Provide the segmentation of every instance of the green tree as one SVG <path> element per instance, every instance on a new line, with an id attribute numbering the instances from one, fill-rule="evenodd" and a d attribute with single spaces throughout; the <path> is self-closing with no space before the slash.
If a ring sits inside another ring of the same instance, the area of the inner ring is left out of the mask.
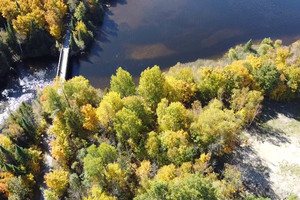
<path id="1" fill-rule="evenodd" d="M 20 200 L 26 199 L 29 198 L 30 190 L 26 185 L 26 184 L 21 177 L 22 176 L 17 176 L 19 177 L 12 177 L 12 178 L 8 180 L 8 191 L 13 194 L 9 199 Z"/>
<path id="2" fill-rule="evenodd" d="M 270 63 L 263 63 L 261 67 L 259 69 L 255 71 L 254 76 L 254 77 L 256 81 L 264 92 L 268 95 L 275 89 L 279 82 L 280 73 L 277 69 L 276 66 Z"/>
<path id="3" fill-rule="evenodd" d="M 108 164 L 108 163 L 112 163 L 116 161 L 118 154 L 117 155 L 117 150 L 112 146 L 106 143 L 101 143 L 99 147 L 98 146 L 98 151 L 99 155 L 102 159 L 103 163 Z M 89 154 L 89 151 L 88 152 Z"/>
<path id="4" fill-rule="evenodd" d="M 209 199 L 212 200 L 216 200 L 218 199 L 214 188 L 211 183 L 211 181 L 198 174 L 190 174 L 178 181 L 172 182 L 169 189 L 170 193 L 169 198 L 167 199 L 174 200 L 182 199 L 189 200 L 195 200 L 193 199 L 201 200 L 205 200 Z"/>
<path id="5" fill-rule="evenodd" d="M 17 123 L 23 130 L 24 134 L 31 140 L 34 141 L 38 138 L 36 138 L 37 130 L 37 123 L 36 123 L 34 114 L 32 108 L 29 104 L 23 103 L 22 103 L 20 107 L 17 109 L 16 113 L 12 114 L 11 115 L 11 119 Z"/>
<path id="6" fill-rule="evenodd" d="M 84 120 L 80 113 L 75 109 L 71 108 L 67 108 L 63 114 L 64 120 L 66 127 L 67 128 L 69 132 L 71 132 L 74 136 L 82 138 L 85 138 L 86 135 L 84 133 L 83 124 Z"/>
<path id="7" fill-rule="evenodd" d="M 244 46 L 243 49 L 244 52 L 250 52 L 254 49 L 252 49 L 252 45 L 253 43 L 251 38 Z"/>
<path id="8" fill-rule="evenodd" d="M 120 97 L 124 97 L 132 95 L 136 92 L 135 85 L 132 79 L 132 76 L 126 71 L 119 67 L 117 70 L 115 77 L 113 74 L 111 77 L 110 86 L 111 84 L 111 91 L 113 91 L 118 93 L 122 96 Z"/>
<path id="9" fill-rule="evenodd" d="M 187 112 L 184 106 L 179 102 L 173 102 L 169 105 L 167 104 L 169 104 L 168 100 L 164 99 L 162 99 L 162 100 L 158 105 L 157 109 L 157 113 L 158 119 L 157 119 L 159 126 L 160 130 L 164 131 L 167 130 L 177 131 L 181 129 L 186 129 L 187 127 Z"/>
<path id="10" fill-rule="evenodd" d="M 89 180 L 103 183 L 104 172 L 105 172 L 104 168 L 108 163 L 112 163 L 116 161 L 117 157 L 117 153 L 116 149 L 112 146 L 105 143 L 101 143 L 101 144 L 98 148 L 94 145 L 91 145 L 91 146 L 87 148 L 87 154 L 84 159 L 84 170 L 86 175 Z"/>
<path id="11" fill-rule="evenodd" d="M 88 148 L 89 153 L 87 155 L 84 159 L 84 170 L 86 177 L 87 175 L 88 180 L 95 182 L 101 182 L 103 179 L 104 168 L 102 159 L 101 157 L 94 154 L 92 153 L 96 150 Z M 97 152 L 97 150 L 95 151 Z"/>
<path id="12" fill-rule="evenodd" d="M 238 57 L 236 52 L 235 49 L 231 48 L 228 52 L 228 57 L 231 61 L 238 60 Z"/>
<path id="13" fill-rule="evenodd" d="M 92 104 L 90 105 L 95 106 L 99 104 L 100 100 L 100 96 L 97 90 L 91 86 L 90 87 L 89 80 L 88 80 L 82 76 L 77 76 L 68 81 L 64 83 L 64 87 L 60 89 L 62 89 L 66 96 L 65 98 L 66 98 L 69 104 L 74 105 L 75 105 L 80 108 L 82 106 L 88 104 Z"/>
<path id="14" fill-rule="evenodd" d="M 113 121 L 116 114 L 123 106 L 123 102 L 122 102 L 120 94 L 119 94 L 115 92 L 108 92 L 103 98 L 96 112 L 98 118 L 100 122 L 103 126 L 108 127 L 110 123 L 111 122 Z"/>
<path id="15" fill-rule="evenodd" d="M 17 163 L 15 158 L 13 154 L 2 146 L 0 146 L 0 153 L 1 159 L 2 161 L 7 163 L 10 164 L 14 164 L 16 165 Z"/>
<path id="16" fill-rule="evenodd" d="M 173 163 L 177 165 L 179 165 L 183 163 L 184 162 L 191 161 L 193 158 L 195 153 L 193 144 L 190 142 L 190 138 L 188 133 L 183 131 L 184 130 L 181 130 L 177 131 L 166 131 L 162 133 L 161 137 L 161 141 L 162 145 L 167 152 L 168 159 Z"/>
<path id="17" fill-rule="evenodd" d="M 166 182 L 160 182 L 156 181 L 151 184 L 151 187 L 148 193 L 141 194 L 134 198 L 134 200 L 167 200 L 168 194 L 168 183 Z"/>
<path id="18" fill-rule="evenodd" d="M 206 152 L 209 151 L 216 154 L 230 153 L 235 144 L 236 139 L 238 130 L 239 129 L 239 125 L 236 120 L 234 112 L 230 110 L 222 109 L 222 104 L 219 100 L 215 100 L 210 103 L 198 117 L 196 121 L 191 124 L 190 132 L 192 137 L 194 141 L 198 145 L 200 149 Z"/>
<path id="19" fill-rule="evenodd" d="M 124 145 L 126 148 L 129 144 L 129 146 L 133 151 L 137 152 L 141 151 L 140 150 L 139 146 L 143 147 L 143 143 L 142 138 L 143 140 L 143 133 L 145 129 L 142 123 L 142 120 L 138 117 L 136 113 L 126 108 L 121 109 L 116 115 L 116 118 L 113 125 L 115 130 L 117 134 L 117 137 L 120 143 Z"/>
<path id="20" fill-rule="evenodd" d="M 28 161 L 30 161 L 30 154 L 28 150 L 24 148 L 20 147 L 17 145 L 15 145 L 15 150 L 14 155 L 17 161 L 21 163 L 24 166 L 26 166 Z"/>
<path id="21" fill-rule="evenodd" d="M 130 96 L 123 99 L 124 105 L 124 107 L 136 113 L 137 116 L 142 120 L 142 124 L 148 127 L 149 128 L 153 127 L 154 121 L 154 114 L 148 106 L 147 106 L 142 98 L 138 96 Z"/>
<path id="22" fill-rule="evenodd" d="M 84 21 L 86 20 L 86 16 L 87 10 L 83 2 L 81 0 L 80 2 L 76 8 L 74 13 L 74 17 L 78 20 L 76 21 Z"/>
<path id="23" fill-rule="evenodd" d="M 162 98 L 166 97 L 165 82 L 165 77 L 158 66 L 155 66 L 150 69 L 151 68 L 148 68 L 141 73 L 140 81 L 138 89 L 139 94 L 143 97 L 152 110 L 156 109 L 157 105 L 161 100 Z"/>

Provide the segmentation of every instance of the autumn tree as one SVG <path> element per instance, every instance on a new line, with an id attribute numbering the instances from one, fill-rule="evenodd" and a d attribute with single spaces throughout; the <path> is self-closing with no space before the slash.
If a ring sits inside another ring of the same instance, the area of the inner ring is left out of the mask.
<path id="1" fill-rule="evenodd" d="M 154 120 L 154 114 L 151 110 L 146 104 L 142 98 L 138 96 L 130 96 L 123 99 L 123 101 L 124 107 L 136 113 L 137 117 L 142 120 L 142 124 L 150 129 L 152 126 L 153 128 Z"/>
<path id="2" fill-rule="evenodd" d="M 200 77 L 198 81 L 197 82 L 197 87 L 198 95 L 201 101 L 206 102 L 207 102 L 214 98 L 218 97 L 219 93 L 226 88 L 225 87 L 226 81 L 226 77 L 222 74 L 223 70 L 222 68 L 215 68 L 215 69 L 211 67 L 201 67 L 199 73 L 200 73 Z"/>
<path id="3" fill-rule="evenodd" d="M 279 80 L 280 74 L 276 67 L 276 66 L 270 63 L 263 63 L 261 67 L 257 70 L 255 72 L 254 77 L 256 81 L 259 85 L 262 90 L 268 95 L 273 91 L 278 84 Z"/>
<path id="4" fill-rule="evenodd" d="M 231 103 L 231 107 L 236 113 L 236 115 L 242 119 L 243 123 L 247 123 L 248 121 L 251 125 L 251 123 L 254 119 L 261 111 L 261 103 L 263 99 L 261 92 L 253 90 L 251 91 L 250 92 L 248 88 L 244 88 L 240 90 L 238 89 L 233 90 L 232 98 Z"/>
<path id="5" fill-rule="evenodd" d="M 161 141 L 159 136 L 156 132 L 152 131 L 149 134 L 148 132 L 148 137 L 145 146 L 146 150 L 150 158 L 156 158 L 160 164 L 164 162 L 164 157 L 165 157 L 163 152 L 162 151 Z"/>
<path id="6" fill-rule="evenodd" d="M 94 106 L 98 105 L 100 101 L 100 97 L 99 90 L 97 90 L 91 86 L 90 87 L 89 80 L 88 80 L 82 76 L 77 76 L 66 82 L 65 82 L 63 87 L 59 89 L 63 93 L 60 95 L 66 95 L 66 99 L 70 105 L 73 105 L 78 107 L 79 108 L 84 105 L 89 104 L 93 105 Z"/>
<path id="7" fill-rule="evenodd" d="M 98 127 L 99 120 L 98 120 L 96 112 L 96 108 L 94 108 L 89 104 L 87 104 L 82 107 L 81 112 L 84 118 L 84 122 L 85 121 L 83 125 L 84 128 L 91 131 L 96 131 Z"/>
<path id="8" fill-rule="evenodd" d="M 164 131 L 167 130 L 177 131 L 181 129 L 186 129 L 188 125 L 187 122 L 187 112 L 185 108 L 181 103 L 177 102 L 173 102 L 169 104 L 168 100 L 164 99 L 162 99 L 162 101 L 158 104 L 157 109 L 157 113 L 158 119 L 157 119 L 159 126 L 160 130 Z"/>
<path id="9" fill-rule="evenodd" d="M 45 182 L 48 188 L 52 189 L 58 196 L 64 195 L 63 194 L 67 188 L 68 183 L 69 179 L 69 172 L 62 170 L 55 170 L 45 175 Z"/>
<path id="10" fill-rule="evenodd" d="M 64 89 L 63 88 L 62 82 L 60 79 L 56 79 L 52 82 L 54 83 L 50 86 L 46 86 L 43 90 L 43 93 L 41 97 L 40 98 L 43 109 L 46 113 L 51 114 L 55 114 L 55 113 L 60 111 L 64 111 L 67 106 L 68 106 L 68 102 L 66 98 Z"/>
<path id="11" fill-rule="evenodd" d="M 89 180 L 103 183 L 104 172 L 105 166 L 109 163 L 116 161 L 117 157 L 117 152 L 115 148 L 105 143 L 102 143 L 98 148 L 94 145 L 91 145 L 87 150 L 87 154 L 85 158 L 84 159 L 84 170 Z"/>
<path id="12" fill-rule="evenodd" d="M 156 109 L 157 105 L 161 100 L 163 98 L 166 96 L 165 83 L 165 75 L 163 74 L 158 66 L 155 66 L 151 68 L 148 68 L 141 73 L 141 75 L 138 90 L 139 94 L 145 99 L 146 103 L 150 106 L 152 110 Z"/>
<path id="13" fill-rule="evenodd" d="M 26 199 L 30 197 L 30 192 L 31 192 L 29 188 L 27 187 L 25 182 L 24 181 L 21 176 L 17 176 L 19 177 L 13 177 L 9 179 L 7 183 L 8 185 L 8 190 L 11 194 L 10 198 L 13 199 Z"/>
<path id="14" fill-rule="evenodd" d="M 126 108 L 125 107 L 116 114 L 116 118 L 113 125 L 114 125 L 114 129 L 116 130 L 118 141 L 125 147 L 130 147 L 134 152 L 138 152 L 142 150 L 140 149 L 143 148 L 143 132 L 145 129 L 142 123 L 142 120 L 138 117 L 136 113 Z"/>
<path id="15" fill-rule="evenodd" d="M 175 78 L 171 76 L 167 76 L 166 78 L 167 90 L 167 99 L 172 102 L 176 102 L 176 101 L 184 103 L 189 103 L 194 96 L 195 98 L 196 92 L 196 85 L 193 83 L 189 83 L 185 81 L 178 79 Z"/>
<path id="16" fill-rule="evenodd" d="M 106 170 L 105 175 L 107 182 L 108 187 L 112 188 L 111 189 L 111 191 L 118 189 L 118 191 L 120 191 L 118 196 L 121 196 L 121 191 L 119 190 L 125 189 L 127 179 L 125 171 L 121 168 L 120 164 L 116 163 L 109 163 Z"/>
<path id="17" fill-rule="evenodd" d="M 178 130 L 180 131 L 166 131 L 162 133 L 161 137 L 161 141 L 164 148 L 167 152 L 168 159 L 175 164 L 178 165 L 182 163 L 187 161 L 191 161 L 193 158 L 195 153 L 193 144 L 190 141 L 190 137 L 188 133 L 182 130 Z"/>
<path id="18" fill-rule="evenodd" d="M 123 106 L 123 102 L 122 102 L 120 94 L 119 94 L 115 92 L 109 92 L 104 96 L 96 112 L 98 118 L 100 122 L 104 127 L 108 127 L 110 122 L 112 122 L 113 121 L 116 114 Z"/>
<path id="19" fill-rule="evenodd" d="M 192 138 L 199 148 L 205 152 L 209 151 L 216 154 L 230 153 L 235 145 L 235 142 L 237 137 L 237 133 L 239 129 L 239 125 L 236 120 L 234 112 L 226 109 L 222 109 L 223 106 L 221 102 L 217 100 L 212 101 L 198 117 L 196 121 L 191 124 L 190 130 Z"/>
<path id="20" fill-rule="evenodd" d="M 80 1 L 80 2 L 76 8 L 75 10 L 74 17 L 79 21 L 84 21 L 86 20 L 85 16 L 86 18 L 86 14 L 87 10 L 86 7 L 82 1 Z"/>
<path id="21" fill-rule="evenodd" d="M 132 77 L 128 72 L 124 70 L 121 67 L 117 69 L 116 75 L 113 75 L 112 74 L 110 83 L 111 87 L 111 91 L 113 91 L 118 93 L 122 96 L 120 97 L 124 97 L 132 95 L 136 92 L 135 85 L 132 79 Z"/>

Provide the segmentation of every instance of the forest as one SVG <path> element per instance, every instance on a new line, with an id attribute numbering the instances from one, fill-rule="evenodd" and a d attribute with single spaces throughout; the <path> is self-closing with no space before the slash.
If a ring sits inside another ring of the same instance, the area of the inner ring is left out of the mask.
<path id="1" fill-rule="evenodd" d="M 57 56 L 60 47 L 64 39 L 64 35 L 67 30 L 71 30 L 70 46 L 73 56 L 84 50 L 90 45 L 94 36 L 96 26 L 101 24 L 104 13 L 104 2 L 101 0 L 90 0 L 86 1 L 76 0 L 71 0 L 67 1 L 61 0 L 1 0 L 0 5 L 0 18 L 4 19 L 0 27 L 0 55 L 0 77 L 4 77 L 14 65 L 14 63 L 21 60 L 46 56 Z"/>
<path id="2" fill-rule="evenodd" d="M 133 81 L 133 77 L 126 71 L 120 68 L 111 76 L 110 87 L 103 90 L 92 87 L 87 79 L 81 76 L 65 81 L 56 78 L 52 85 L 45 87 L 31 104 L 23 103 L 2 128 L 0 139 L 0 185 L 1 199 L 19 200 L 32 199 L 39 189 L 41 179 L 46 184 L 45 197 L 50 200 L 63 199 L 103 200 L 128 199 L 142 200 L 163 199 L 169 200 L 182 199 L 269 199 L 245 192 L 240 172 L 233 166 L 226 162 L 226 158 L 239 146 L 243 139 L 242 130 L 250 127 L 258 121 L 264 99 L 276 101 L 288 101 L 299 98 L 300 90 L 300 59 L 298 51 L 300 42 L 296 42 L 289 46 L 283 46 L 280 40 L 272 41 L 269 37 L 254 45 L 251 40 L 244 45 L 239 45 L 231 49 L 216 62 L 206 61 L 206 65 L 197 66 L 178 64 L 164 72 L 157 66 L 148 68 L 141 73 L 138 84 Z M 46 137 L 50 137 L 50 154 L 53 159 L 50 173 L 43 174 L 47 152 L 43 143 Z"/>

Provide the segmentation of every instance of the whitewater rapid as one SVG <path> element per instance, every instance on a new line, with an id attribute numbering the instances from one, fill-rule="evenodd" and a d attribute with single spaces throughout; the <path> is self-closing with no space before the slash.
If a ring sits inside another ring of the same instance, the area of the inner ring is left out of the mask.
<path id="1" fill-rule="evenodd" d="M 6 87 L 0 94 L 0 124 L 3 124 L 8 118 L 10 113 L 15 111 L 20 106 L 22 102 L 29 102 L 35 98 L 38 90 L 42 90 L 46 86 L 52 83 L 53 79 L 55 76 L 55 64 L 51 63 L 47 67 L 40 69 L 29 69 L 21 67 L 18 68 L 18 72 L 19 76 L 9 79 Z"/>

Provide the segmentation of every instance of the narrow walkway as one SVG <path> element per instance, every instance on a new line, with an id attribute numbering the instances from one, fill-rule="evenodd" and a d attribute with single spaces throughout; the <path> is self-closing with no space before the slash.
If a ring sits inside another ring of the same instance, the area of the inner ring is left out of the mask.
<path id="1" fill-rule="evenodd" d="M 66 32 L 66 33 L 63 45 L 60 51 L 60 55 L 57 70 L 57 76 L 65 80 L 66 80 L 67 76 L 68 67 L 69 53 L 69 49 L 70 35 L 71 33 L 69 29 Z"/>

